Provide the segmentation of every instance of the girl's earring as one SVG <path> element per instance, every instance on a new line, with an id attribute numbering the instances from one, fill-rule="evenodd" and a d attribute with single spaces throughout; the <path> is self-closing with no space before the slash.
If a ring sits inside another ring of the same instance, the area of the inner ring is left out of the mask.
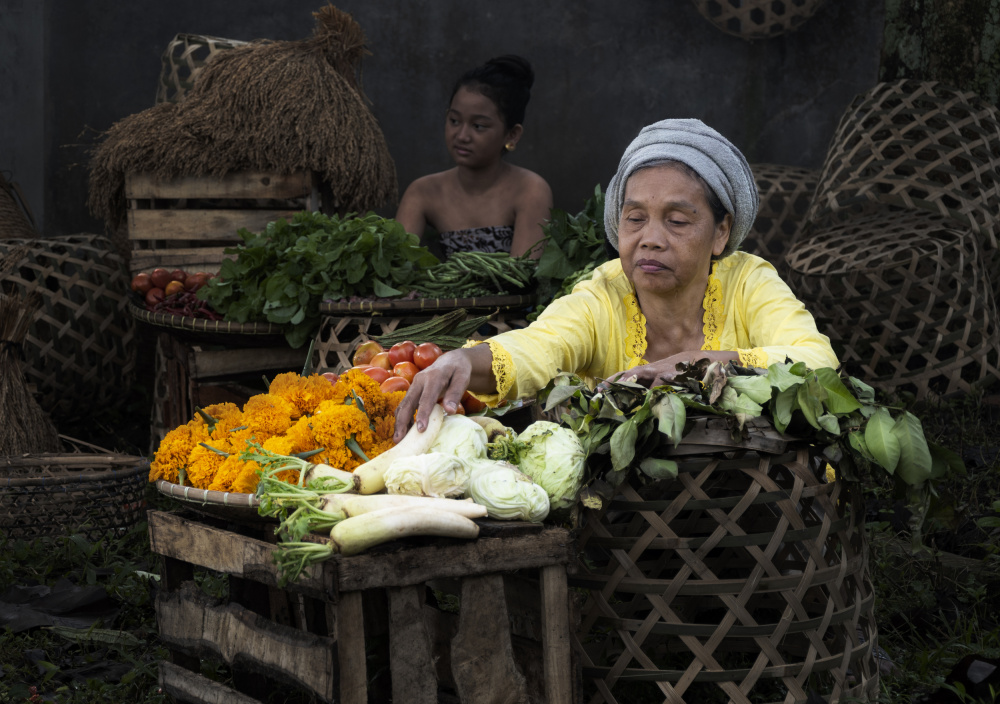
<path id="1" fill-rule="evenodd" d="M 514 151 L 516 147 L 516 143 L 512 142 L 505 144 L 505 147 L 506 151 L 510 152 Z"/>

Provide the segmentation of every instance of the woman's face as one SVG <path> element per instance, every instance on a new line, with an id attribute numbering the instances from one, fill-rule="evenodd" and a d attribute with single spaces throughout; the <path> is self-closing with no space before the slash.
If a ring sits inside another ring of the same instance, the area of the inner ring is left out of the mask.
<path id="1" fill-rule="evenodd" d="M 642 169 L 631 175 L 625 185 L 624 202 L 619 224 L 619 252 L 625 273 L 638 291 L 659 294 L 678 294 L 692 285 L 703 286 L 709 269 L 712 256 L 721 254 L 728 240 L 732 219 L 729 214 L 716 225 L 701 183 L 676 166 L 662 165 Z"/>
<path id="2" fill-rule="evenodd" d="M 462 87 L 456 92 L 446 115 L 445 132 L 446 145 L 455 164 L 474 168 L 490 165 L 499 159 L 503 153 L 505 144 L 512 140 L 516 143 L 516 136 L 506 130 L 504 122 L 494 102 L 480 93 Z"/>

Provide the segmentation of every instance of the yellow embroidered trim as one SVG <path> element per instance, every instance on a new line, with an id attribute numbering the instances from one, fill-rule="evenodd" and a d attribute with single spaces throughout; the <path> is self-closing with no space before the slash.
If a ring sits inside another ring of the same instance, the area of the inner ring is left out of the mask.
<path id="1" fill-rule="evenodd" d="M 634 293 L 629 293 L 623 299 L 626 311 L 626 325 L 625 356 L 627 360 L 627 369 L 646 363 L 643 357 L 646 350 L 646 320 L 639 307 L 638 301 Z"/>
<path id="2" fill-rule="evenodd" d="M 720 350 L 720 338 L 724 322 L 725 312 L 722 297 L 721 285 L 714 275 L 717 262 L 713 262 L 709 276 L 703 304 L 704 310 L 703 325 L 704 343 L 702 350 Z"/>
<path id="3" fill-rule="evenodd" d="M 480 341 L 468 340 L 462 348 L 469 348 L 474 347 L 484 342 L 489 345 L 492 355 L 491 367 L 497 383 L 497 393 L 485 395 L 473 394 L 478 399 L 491 406 L 496 406 L 505 399 L 513 386 L 516 376 L 516 368 L 512 357 L 500 344 L 492 340 Z"/>
<path id="4" fill-rule="evenodd" d="M 754 348 L 752 349 L 743 349 L 737 350 L 739 357 L 740 365 L 749 368 L 767 368 L 768 355 L 760 348 Z"/>

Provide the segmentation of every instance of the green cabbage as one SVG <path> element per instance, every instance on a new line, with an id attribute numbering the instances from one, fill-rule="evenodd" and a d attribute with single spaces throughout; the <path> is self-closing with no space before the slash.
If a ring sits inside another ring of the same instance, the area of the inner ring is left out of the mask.
<path id="1" fill-rule="evenodd" d="M 393 461 L 387 469 L 384 476 L 387 493 L 444 498 L 458 496 L 464 493 L 469 476 L 469 470 L 463 461 L 453 455 L 437 452 L 401 457 Z"/>
<path id="2" fill-rule="evenodd" d="M 476 422 L 463 415 L 455 414 L 445 417 L 441 430 L 431 446 L 428 452 L 438 452 L 454 456 L 463 461 L 467 461 L 486 458 L 488 438 L 484 429 Z"/>
<path id="3" fill-rule="evenodd" d="M 471 471 L 467 486 L 466 495 L 486 508 L 488 515 L 492 518 L 504 520 L 519 520 L 542 522 L 549 513 L 549 500 L 546 491 L 514 466 L 506 462 L 486 459 L 472 461 L 468 463 Z"/>
<path id="4" fill-rule="evenodd" d="M 582 483 L 586 456 L 584 448 L 572 429 L 547 421 L 535 421 L 517 436 L 518 446 L 518 468 L 546 490 L 550 500 L 552 510 L 567 508 L 574 504 Z"/>

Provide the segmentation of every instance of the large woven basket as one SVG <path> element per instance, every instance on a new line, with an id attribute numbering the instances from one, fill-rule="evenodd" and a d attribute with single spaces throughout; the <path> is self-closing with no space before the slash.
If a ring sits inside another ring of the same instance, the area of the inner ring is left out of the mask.
<path id="1" fill-rule="evenodd" d="M 699 13 L 719 29 L 728 34 L 749 40 L 764 39 L 788 33 L 797 29 L 819 9 L 825 0 L 692 0 Z"/>
<path id="2" fill-rule="evenodd" d="M 582 559 L 569 584 L 589 591 L 574 641 L 589 702 L 667 701 L 675 704 L 726 701 L 741 704 L 757 701 L 806 703 L 811 690 L 831 702 L 864 700 L 878 692 L 878 671 L 872 654 L 877 638 L 862 521 L 864 505 L 851 484 L 825 481 L 824 463 L 806 443 L 748 443 L 735 448 L 727 428 L 707 428 L 663 453 L 679 462 L 678 478 L 644 486 L 628 483 L 604 513 L 586 513 L 578 541 Z"/>
<path id="3" fill-rule="evenodd" d="M 807 220 L 814 225 L 845 221 L 857 216 L 891 209 L 922 210 L 946 215 L 963 223 L 981 238 L 984 256 L 994 262 L 998 261 L 1000 226 L 1000 111 L 971 92 L 962 92 L 938 83 L 907 80 L 879 84 L 867 93 L 857 96 L 842 116 L 830 146 Z"/>
<path id="4" fill-rule="evenodd" d="M 32 238 L 38 235 L 31 212 L 17 183 L 6 179 L 0 172 L 0 239 L 15 238 Z"/>
<path id="5" fill-rule="evenodd" d="M 760 205 L 757 217 L 750 232 L 741 245 L 741 249 L 764 258 L 780 270 L 783 265 L 784 255 L 802 226 L 819 178 L 819 171 L 794 166 L 764 163 L 751 165 L 760 199 Z"/>
<path id="6" fill-rule="evenodd" d="M 40 297 L 40 306 L 23 345 L 25 379 L 36 388 L 39 405 L 57 421 L 91 413 L 96 408 L 117 408 L 123 404 L 134 375 L 136 352 L 134 322 L 126 311 L 129 282 L 124 263 L 107 238 L 91 233 L 40 239 L 0 239 L 0 256 L 23 244 L 30 245 L 30 253 L 4 278 L 4 286 L 14 286 L 24 294 L 35 293 Z"/>
<path id="7" fill-rule="evenodd" d="M 820 330 L 829 335 L 839 358 L 853 374 L 886 391 L 907 390 L 921 397 L 968 391 L 997 379 L 1000 350 L 1000 326 L 991 283 L 976 235 L 946 216 L 916 212 L 876 215 L 822 229 L 792 246 L 787 255 L 789 285 L 813 314 Z"/>
<path id="8" fill-rule="evenodd" d="M 159 104 L 165 102 L 180 102 L 192 87 L 197 76 L 208 61 L 219 52 L 247 44 L 243 41 L 196 34 L 178 33 L 168 44 L 162 56 L 162 70 L 159 78 L 155 102 Z"/>
<path id="9" fill-rule="evenodd" d="M 68 453 L 50 453 L 0 457 L 0 527 L 7 538 L 29 540 L 39 537 L 71 534 L 81 534 L 93 541 L 120 535 L 136 525 L 145 517 L 145 493 L 150 464 L 145 458 L 114 453 L 81 443 L 71 443 L 78 445 L 77 451 Z"/>

